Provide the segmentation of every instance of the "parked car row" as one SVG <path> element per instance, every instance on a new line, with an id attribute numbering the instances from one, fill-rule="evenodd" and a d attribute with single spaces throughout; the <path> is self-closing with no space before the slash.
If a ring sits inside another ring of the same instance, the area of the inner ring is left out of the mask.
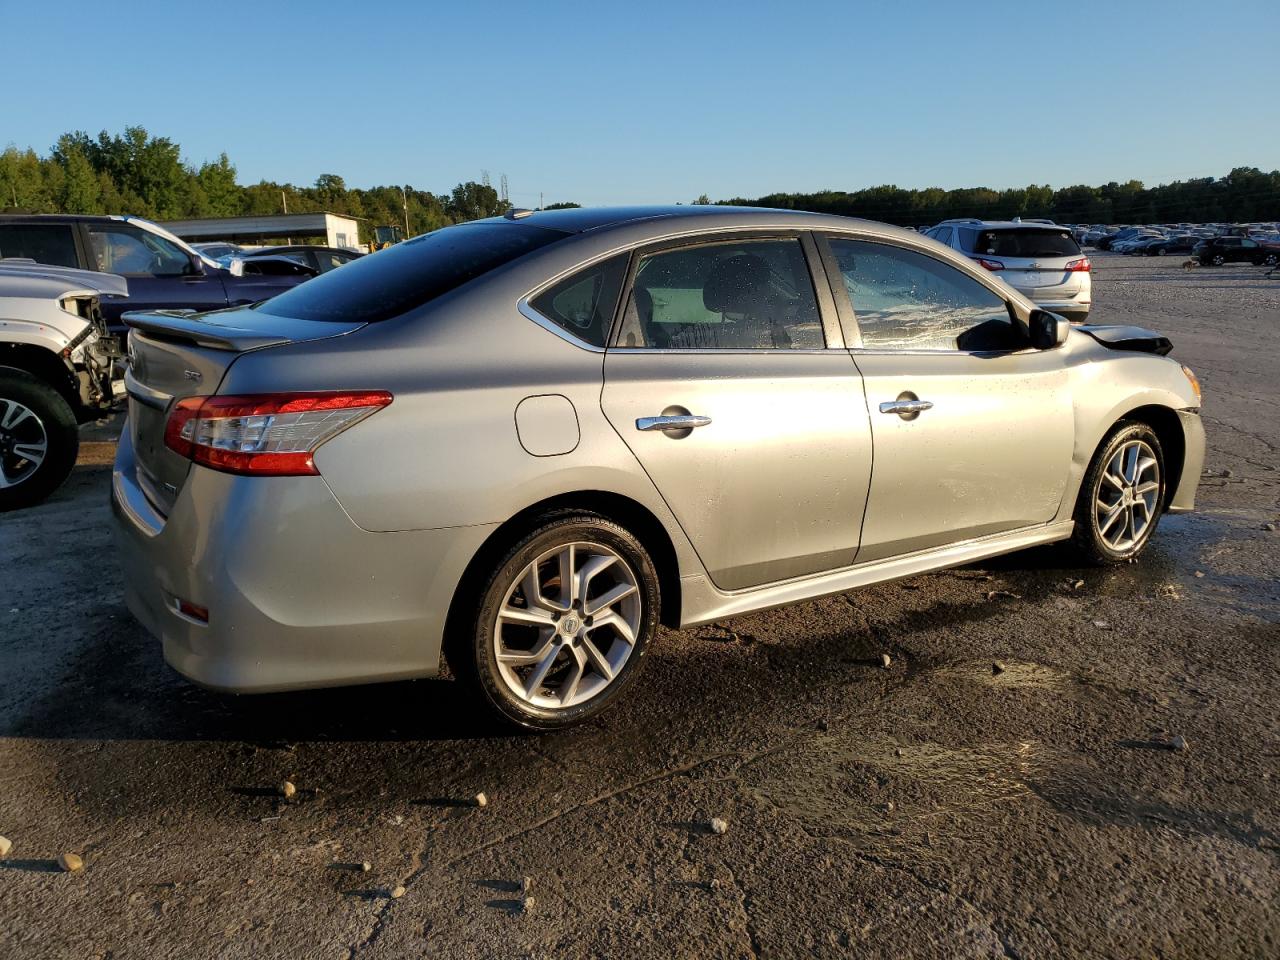
<path id="1" fill-rule="evenodd" d="M 0 217 L 0 259 L 25 258 L 44 264 L 119 275 L 129 279 L 129 309 L 184 309 L 203 311 L 253 303 L 267 299 L 315 276 L 318 270 L 290 268 L 286 270 L 241 269 L 237 258 L 224 263 L 209 258 L 159 226 L 144 219 L 128 216 L 46 215 L 4 215 Z M 119 319 L 124 308 L 120 300 L 104 300 L 101 308 L 111 332 L 122 337 L 126 329 Z"/>

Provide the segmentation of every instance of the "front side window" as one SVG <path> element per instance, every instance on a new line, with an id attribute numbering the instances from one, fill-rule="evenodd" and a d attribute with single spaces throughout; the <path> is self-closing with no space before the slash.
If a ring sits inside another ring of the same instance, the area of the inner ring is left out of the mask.
<path id="1" fill-rule="evenodd" d="M 668 349 L 823 349 L 825 344 L 813 286 L 800 240 L 793 239 L 718 242 L 678 248 L 640 257 L 617 346 Z"/>
<path id="2" fill-rule="evenodd" d="M 1026 345 L 1021 329 L 1012 320 L 1005 300 L 955 267 L 920 253 L 882 243 L 834 238 L 828 241 L 849 297 L 864 348 L 945 351 L 984 351 L 1016 349 Z"/>
<path id="3" fill-rule="evenodd" d="M 91 252 L 97 271 L 130 276 L 180 276 L 190 270 L 190 259 L 185 251 L 163 237 L 123 224 L 107 223 L 93 223 L 88 226 Z"/>
<path id="4" fill-rule="evenodd" d="M 590 266 L 560 281 L 536 296 L 530 302 L 535 309 L 573 337 L 598 347 L 605 346 L 621 289 L 624 285 L 629 255 L 622 254 Z"/>
<path id="5" fill-rule="evenodd" d="M 11 224 L 0 226 L 0 258 L 28 258 L 44 264 L 79 268 L 71 224 Z"/>

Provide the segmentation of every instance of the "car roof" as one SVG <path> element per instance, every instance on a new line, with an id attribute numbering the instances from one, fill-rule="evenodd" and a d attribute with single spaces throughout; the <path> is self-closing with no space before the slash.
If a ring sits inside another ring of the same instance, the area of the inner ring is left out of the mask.
<path id="1" fill-rule="evenodd" d="M 1070 229 L 1067 225 L 1046 222 L 1033 219 L 1015 221 L 1011 220 L 988 220 L 959 218 L 942 221 L 939 225 L 953 225 L 968 226 L 980 229 L 1025 229 L 1048 230 L 1062 230 L 1066 231 Z"/>
<path id="2" fill-rule="evenodd" d="M 656 228 L 661 223 L 684 222 L 691 227 L 696 219 L 698 229 L 733 228 L 743 225 L 802 229 L 847 228 L 853 224 L 872 224 L 871 220 L 785 209 L 694 204 L 686 205 L 576 208 L 534 211 L 513 210 L 504 215 L 474 223 L 492 223 L 512 221 L 570 233 L 582 233 L 650 221 Z M 903 229 L 875 223 L 876 228 L 894 230 Z"/>

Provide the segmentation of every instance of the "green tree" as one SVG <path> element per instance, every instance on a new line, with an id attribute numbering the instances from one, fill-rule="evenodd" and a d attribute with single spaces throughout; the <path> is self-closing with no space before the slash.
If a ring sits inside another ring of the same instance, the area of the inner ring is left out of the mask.
<path id="1" fill-rule="evenodd" d="M 454 222 L 462 222 L 499 215 L 505 211 L 506 205 L 502 203 L 496 190 L 490 185 L 468 181 L 458 185 L 453 189 L 448 206 L 448 212 Z"/>
<path id="2" fill-rule="evenodd" d="M 236 171 L 225 152 L 220 154 L 217 161 L 203 163 L 196 175 L 196 179 L 202 189 L 207 202 L 206 216 L 221 217 L 235 216 L 242 212 L 244 202 L 243 189 L 236 183 Z"/>

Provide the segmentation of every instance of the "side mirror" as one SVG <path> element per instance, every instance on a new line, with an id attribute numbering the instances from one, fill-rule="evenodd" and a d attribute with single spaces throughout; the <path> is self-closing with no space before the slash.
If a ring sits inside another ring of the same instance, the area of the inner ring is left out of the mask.
<path id="1" fill-rule="evenodd" d="M 1070 324 L 1067 319 L 1044 310 L 1034 309 L 1027 320 L 1032 345 L 1038 350 L 1047 350 L 1063 345 L 1067 340 L 1070 330 Z"/>
<path id="2" fill-rule="evenodd" d="M 203 259 L 197 255 L 190 255 L 186 275 L 191 276 L 201 276 L 205 274 L 205 267 Z"/>
<path id="3" fill-rule="evenodd" d="M 233 258 L 226 262 L 229 273 L 233 276 L 239 277 L 244 275 L 244 261 L 239 258 Z"/>

